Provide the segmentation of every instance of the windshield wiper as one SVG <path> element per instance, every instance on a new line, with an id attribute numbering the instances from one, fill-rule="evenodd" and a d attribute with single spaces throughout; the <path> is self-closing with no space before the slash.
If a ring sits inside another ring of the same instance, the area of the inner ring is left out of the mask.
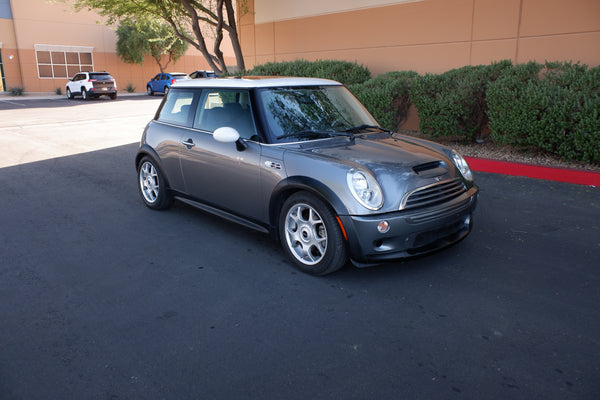
<path id="1" fill-rule="evenodd" d="M 389 130 L 376 125 L 363 124 L 358 126 L 352 127 L 345 130 L 345 132 L 350 132 L 357 133 L 364 130 L 369 129 L 376 129 L 380 131 L 388 133 L 392 133 L 393 132 Z"/>
<path id="2" fill-rule="evenodd" d="M 305 131 L 300 131 L 282 135 L 277 137 L 278 140 L 291 137 L 320 137 L 324 136 L 331 137 L 342 136 L 352 138 L 355 136 L 350 133 L 344 132 L 340 132 L 325 130 L 303 130 Z"/>

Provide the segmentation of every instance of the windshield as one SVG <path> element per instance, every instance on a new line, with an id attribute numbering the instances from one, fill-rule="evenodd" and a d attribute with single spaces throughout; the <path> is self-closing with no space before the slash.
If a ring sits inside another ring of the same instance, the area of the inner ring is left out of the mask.
<path id="1" fill-rule="evenodd" d="M 272 143 L 289 142 L 327 137 L 336 132 L 350 132 L 354 133 L 353 128 L 364 126 L 378 126 L 377 122 L 346 88 L 342 86 L 320 86 L 312 87 L 265 88 L 260 90 L 258 97 L 263 106 L 267 128 Z"/>

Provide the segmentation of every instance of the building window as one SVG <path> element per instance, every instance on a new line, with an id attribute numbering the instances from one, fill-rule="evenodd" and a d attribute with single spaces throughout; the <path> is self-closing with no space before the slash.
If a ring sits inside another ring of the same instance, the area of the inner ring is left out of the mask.
<path id="1" fill-rule="evenodd" d="M 93 71 L 93 47 L 71 46 L 41 45 L 35 44 L 35 48 L 39 78 L 69 78 L 82 71 Z"/>

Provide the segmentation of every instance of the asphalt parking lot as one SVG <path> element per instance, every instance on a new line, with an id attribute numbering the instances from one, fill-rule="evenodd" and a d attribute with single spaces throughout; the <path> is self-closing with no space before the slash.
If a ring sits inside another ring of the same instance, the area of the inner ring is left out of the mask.
<path id="1" fill-rule="evenodd" d="M 177 203 L 166 212 L 147 210 L 137 192 L 133 159 L 144 124 L 151 118 L 161 99 L 144 96 L 123 97 L 113 101 L 20 100 L 0 103 L 0 393 L 0 399 L 516 399 L 600 399 L 600 188 L 494 174 L 474 173 L 481 192 L 473 233 L 458 245 L 426 257 L 365 269 L 349 267 L 321 279 L 295 272 L 277 244 L 269 238 Z"/>

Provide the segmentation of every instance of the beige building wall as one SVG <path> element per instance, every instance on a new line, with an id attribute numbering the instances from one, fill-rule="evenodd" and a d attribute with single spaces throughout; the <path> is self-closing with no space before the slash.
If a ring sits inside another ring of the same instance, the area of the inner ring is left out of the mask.
<path id="1" fill-rule="evenodd" d="M 116 79 L 120 90 L 124 90 L 128 84 L 135 86 L 137 91 L 145 91 L 145 83 L 161 70 L 152 58 L 147 58 L 143 66 L 124 63 L 116 54 L 116 28 L 99 23 L 100 17 L 93 12 L 85 11 L 75 13 L 70 7 L 68 2 L 50 2 L 46 0 L 10 0 L 12 12 L 12 19 L 0 19 L 0 40 L 3 44 L 2 53 L 7 87 L 24 87 L 27 92 L 53 92 L 60 87 L 63 93 L 67 78 L 39 78 L 35 47 L 37 45 L 92 48 L 94 70 L 109 71 Z M 190 46 L 189 52 L 176 63 L 171 63 L 167 69 L 173 71 L 190 73 L 197 69 L 208 69 L 208 65 L 198 51 Z M 224 52 L 229 55 L 228 48 L 224 45 Z M 8 59 L 9 54 L 13 55 L 13 59 Z"/>
<path id="2" fill-rule="evenodd" d="M 516 63 L 531 61 L 573 61 L 595 66 L 600 64 L 600 0 L 431 0 L 396 1 L 390 0 L 302 0 L 248 0 L 249 12 L 241 18 L 240 34 L 247 67 L 271 61 L 331 59 L 355 61 L 368 67 L 375 74 L 396 70 L 412 70 L 436 73 L 467 65 L 487 64 L 494 61 L 509 59 Z"/>

